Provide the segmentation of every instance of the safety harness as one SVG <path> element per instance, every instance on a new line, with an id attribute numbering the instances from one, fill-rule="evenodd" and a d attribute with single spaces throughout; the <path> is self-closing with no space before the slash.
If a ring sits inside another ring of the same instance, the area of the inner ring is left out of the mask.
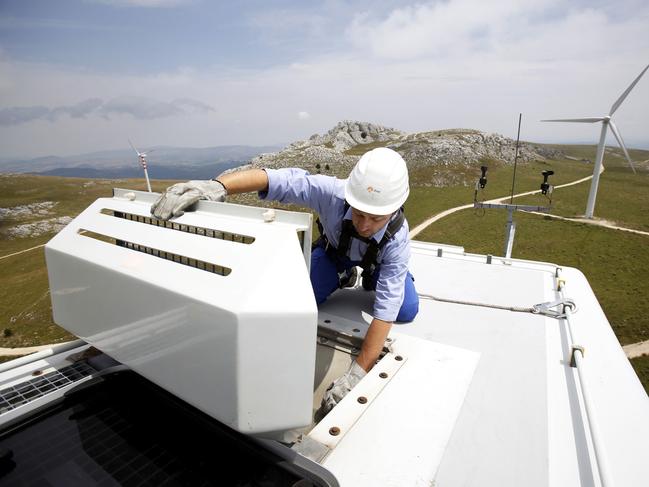
<path id="1" fill-rule="evenodd" d="M 320 236 L 314 244 L 314 248 L 318 246 L 323 247 L 328 256 L 336 263 L 339 279 L 339 286 L 344 287 L 349 280 L 350 275 L 345 265 L 345 260 L 350 248 L 353 237 L 367 244 L 367 249 L 359 264 L 362 269 L 362 282 L 365 289 L 371 289 L 371 278 L 375 272 L 378 265 L 377 259 L 380 251 L 399 230 L 403 224 L 405 219 L 403 206 L 401 207 L 395 217 L 391 219 L 382 238 L 378 244 L 375 239 L 363 237 L 359 235 L 353 225 L 352 220 L 343 219 L 339 244 L 337 248 L 330 242 L 325 233 L 319 217 L 316 221 Z M 346 214 L 350 206 L 346 200 L 343 214 Z"/>

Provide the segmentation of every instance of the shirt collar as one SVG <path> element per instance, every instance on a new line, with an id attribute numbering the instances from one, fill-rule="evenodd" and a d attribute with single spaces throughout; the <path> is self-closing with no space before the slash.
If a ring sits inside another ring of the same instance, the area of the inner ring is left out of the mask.
<path id="1" fill-rule="evenodd" d="M 387 230 L 389 224 L 395 216 L 394 213 L 387 223 L 382 227 L 374 234 L 370 238 L 374 239 L 379 244 L 384 235 Z M 349 207 L 343 218 L 345 220 L 352 220 L 352 209 L 353 208 Z"/>

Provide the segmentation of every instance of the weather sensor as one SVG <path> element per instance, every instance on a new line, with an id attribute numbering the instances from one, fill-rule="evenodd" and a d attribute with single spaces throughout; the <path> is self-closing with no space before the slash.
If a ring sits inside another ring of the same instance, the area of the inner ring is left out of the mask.
<path id="1" fill-rule="evenodd" d="M 513 219 L 513 212 L 518 210 L 525 211 L 549 212 L 551 208 L 551 198 L 549 206 L 517 205 L 513 204 L 515 179 L 519 145 L 520 129 L 522 114 L 519 114 L 518 133 L 515 150 L 514 171 L 511 196 L 509 204 L 493 203 L 487 203 L 478 201 L 478 191 L 484 189 L 487 183 L 486 173 L 488 169 L 487 166 L 481 166 L 481 175 L 479 179 L 476 183 L 474 195 L 474 208 L 504 209 L 508 210 L 508 219 L 506 227 L 506 239 L 504 252 L 506 258 L 510 258 L 512 251 L 516 225 Z M 551 194 L 553 188 L 548 181 L 549 176 L 553 175 L 555 171 L 547 170 L 542 172 L 543 177 L 543 181 L 540 186 L 540 192 L 544 195 Z"/>

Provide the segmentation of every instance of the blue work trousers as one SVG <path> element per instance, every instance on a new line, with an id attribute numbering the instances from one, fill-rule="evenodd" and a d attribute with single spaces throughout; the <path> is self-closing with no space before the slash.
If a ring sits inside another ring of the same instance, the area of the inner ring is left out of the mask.
<path id="1" fill-rule="evenodd" d="M 312 252 L 311 259 L 311 269 L 310 276 L 312 285 L 316 299 L 318 305 L 324 302 L 334 291 L 338 289 L 340 284 L 338 266 L 332 257 L 331 258 L 321 246 L 317 246 Z M 404 300 L 395 321 L 400 322 L 408 322 L 413 321 L 418 312 L 419 304 L 419 299 L 414 284 L 414 278 L 408 271 L 405 281 L 405 287 Z M 348 271 L 360 262 L 350 262 L 348 258 L 345 263 L 340 266 Z M 380 275 L 380 265 L 372 277 L 373 288 L 376 283 Z"/>

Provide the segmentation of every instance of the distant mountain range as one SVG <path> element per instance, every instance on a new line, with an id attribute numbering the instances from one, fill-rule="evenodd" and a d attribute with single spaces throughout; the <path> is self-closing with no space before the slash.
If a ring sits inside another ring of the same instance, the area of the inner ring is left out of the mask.
<path id="1" fill-rule="evenodd" d="M 147 149 L 148 172 L 151 179 L 204 179 L 213 177 L 228 169 L 244 164 L 259 154 L 278 151 L 282 147 L 276 146 L 253 146 L 233 145 L 204 148 L 186 148 L 159 146 Z M 124 178 L 143 177 L 136 153 L 131 149 L 94 152 L 64 157 L 52 156 L 21 160 L 5 159 L 0 160 L 0 172 L 21 173 L 91 178 Z"/>

